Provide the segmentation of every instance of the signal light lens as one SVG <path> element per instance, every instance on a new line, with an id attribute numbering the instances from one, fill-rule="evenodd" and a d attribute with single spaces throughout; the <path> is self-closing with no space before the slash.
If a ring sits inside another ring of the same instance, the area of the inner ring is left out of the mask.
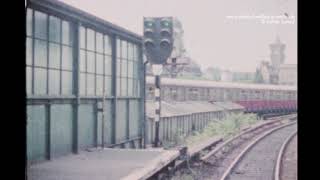
<path id="1" fill-rule="evenodd" d="M 149 27 L 149 28 L 154 26 L 154 20 L 149 18 L 147 19 L 145 19 L 145 26 L 148 27 Z"/>
<path id="2" fill-rule="evenodd" d="M 167 27 L 169 27 L 171 24 L 170 19 L 166 18 L 162 18 L 164 19 L 161 19 L 161 25 Z"/>
<path id="3" fill-rule="evenodd" d="M 147 47 L 154 47 L 154 43 L 153 40 L 149 39 L 145 39 L 147 40 L 144 40 L 144 45 Z"/>
<path id="4" fill-rule="evenodd" d="M 163 39 L 162 41 L 161 39 L 160 46 L 162 48 L 170 48 L 170 44 L 171 45 L 169 40 L 167 39 Z"/>
<path id="5" fill-rule="evenodd" d="M 152 29 L 148 28 L 147 27 L 144 31 L 144 35 L 147 36 L 148 36 L 152 35 L 153 31 Z"/>
<path id="6" fill-rule="evenodd" d="M 171 33 L 169 29 L 167 28 L 163 28 L 160 33 L 161 33 L 161 36 L 170 36 Z"/>

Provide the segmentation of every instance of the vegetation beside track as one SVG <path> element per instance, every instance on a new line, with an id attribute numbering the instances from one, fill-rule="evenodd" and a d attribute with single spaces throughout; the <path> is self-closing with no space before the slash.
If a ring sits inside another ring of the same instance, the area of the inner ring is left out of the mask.
<path id="1" fill-rule="evenodd" d="M 210 138 L 217 136 L 224 138 L 227 138 L 233 135 L 238 133 L 243 129 L 248 127 L 261 121 L 258 118 L 255 114 L 248 114 L 241 113 L 237 114 L 230 114 L 228 115 L 224 118 L 220 120 L 214 120 L 207 125 L 203 130 L 194 132 L 190 135 L 186 135 L 178 132 L 175 136 L 174 135 L 173 141 L 167 141 L 163 143 L 164 148 L 168 148 L 180 145 L 185 145 L 189 146 L 207 139 Z"/>

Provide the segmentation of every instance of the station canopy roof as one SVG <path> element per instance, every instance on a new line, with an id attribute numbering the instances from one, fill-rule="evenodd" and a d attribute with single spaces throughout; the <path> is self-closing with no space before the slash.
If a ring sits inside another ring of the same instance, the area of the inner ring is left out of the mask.
<path id="1" fill-rule="evenodd" d="M 176 101 L 172 102 L 162 101 L 161 104 L 161 117 L 169 117 L 178 116 L 189 115 L 195 113 L 214 112 L 228 110 L 234 110 L 243 109 L 245 108 L 237 104 L 230 102 L 221 102 L 219 105 L 217 104 L 204 101 L 188 101 L 178 102 Z M 154 101 L 147 101 L 146 104 L 146 115 L 152 119 L 155 115 L 156 102 Z"/>
<path id="2" fill-rule="evenodd" d="M 164 85 L 178 86 L 195 87 L 204 87 L 208 88 L 212 87 L 221 88 L 233 88 L 242 89 L 263 90 L 278 90 L 293 91 L 297 91 L 297 87 L 295 86 L 281 85 L 261 84 L 246 83 L 228 82 L 222 82 L 206 80 L 194 80 L 184 79 L 168 78 L 162 77 L 161 80 L 161 84 Z M 152 76 L 147 76 L 146 79 L 146 84 L 154 84 L 154 77 Z"/>
<path id="3" fill-rule="evenodd" d="M 245 108 L 239 104 L 231 102 L 212 102 L 216 105 L 222 107 L 228 110 L 241 110 Z"/>

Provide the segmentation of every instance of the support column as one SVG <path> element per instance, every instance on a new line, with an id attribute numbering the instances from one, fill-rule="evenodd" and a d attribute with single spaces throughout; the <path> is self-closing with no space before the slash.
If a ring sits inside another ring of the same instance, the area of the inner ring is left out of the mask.
<path id="1" fill-rule="evenodd" d="M 156 104 L 155 113 L 155 134 L 155 147 L 159 147 L 159 123 L 161 115 L 161 96 L 160 79 L 160 75 L 156 75 L 155 78 L 155 85 L 156 83 L 155 90 L 155 106 Z"/>

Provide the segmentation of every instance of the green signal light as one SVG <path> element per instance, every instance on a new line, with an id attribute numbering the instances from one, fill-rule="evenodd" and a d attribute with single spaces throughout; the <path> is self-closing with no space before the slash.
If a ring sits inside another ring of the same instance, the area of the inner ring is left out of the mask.
<path id="1" fill-rule="evenodd" d="M 166 21 L 162 23 L 164 24 L 163 25 L 167 27 L 170 26 L 170 23 Z"/>
<path id="2" fill-rule="evenodd" d="M 151 22 L 147 22 L 146 25 L 148 27 L 152 27 L 153 25 L 153 23 Z"/>

